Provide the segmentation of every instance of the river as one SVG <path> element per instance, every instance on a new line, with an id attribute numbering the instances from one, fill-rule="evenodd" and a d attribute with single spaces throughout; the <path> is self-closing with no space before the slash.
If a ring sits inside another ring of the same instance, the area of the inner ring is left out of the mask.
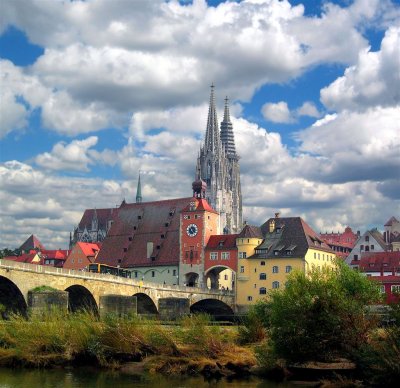
<path id="1" fill-rule="evenodd" d="M 124 374 L 116 372 L 102 371 L 93 368 L 61 369 L 49 369 L 45 370 L 33 369 L 14 369 L 0 368 L 0 388 L 111 388 L 126 388 L 130 387 L 141 388 L 207 388 L 211 387 L 220 388 L 280 388 L 293 387 L 293 384 L 279 384 L 255 378 L 251 378 L 248 380 L 234 380 L 230 381 L 226 379 L 207 381 L 202 377 L 168 378 L 159 375 L 155 376 L 148 376 L 144 375 L 139 377 Z"/>

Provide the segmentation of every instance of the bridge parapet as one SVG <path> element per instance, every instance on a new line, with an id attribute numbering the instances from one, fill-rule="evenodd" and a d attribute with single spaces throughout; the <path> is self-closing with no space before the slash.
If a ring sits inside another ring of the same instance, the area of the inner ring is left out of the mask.
<path id="1" fill-rule="evenodd" d="M 147 290 L 155 290 L 167 292 L 169 291 L 175 293 L 193 295 L 197 295 L 197 299 L 207 297 L 221 299 L 233 299 L 235 294 L 234 291 L 220 290 L 212 290 L 205 288 L 200 288 L 175 285 L 169 285 L 156 283 L 146 282 L 139 280 L 120 277 L 109 274 L 102 274 L 79 270 L 66 269 L 40 265 L 36 264 L 21 263 L 2 259 L 0 259 L 0 268 L 4 268 L 7 271 L 14 269 L 20 271 L 33 273 L 48 274 L 70 278 L 74 278 L 88 280 L 95 280 L 117 284 L 140 287 L 140 289 Z"/>

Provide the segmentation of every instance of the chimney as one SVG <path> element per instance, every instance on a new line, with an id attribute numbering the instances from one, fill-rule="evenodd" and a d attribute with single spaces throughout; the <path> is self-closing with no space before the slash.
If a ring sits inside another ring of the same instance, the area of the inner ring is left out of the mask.
<path id="1" fill-rule="evenodd" d="M 275 214 L 275 218 L 279 218 L 280 214 L 281 213 L 277 212 Z"/>

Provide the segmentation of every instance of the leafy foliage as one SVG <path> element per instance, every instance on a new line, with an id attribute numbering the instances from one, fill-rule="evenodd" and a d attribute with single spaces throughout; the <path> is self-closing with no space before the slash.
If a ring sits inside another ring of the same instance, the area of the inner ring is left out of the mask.
<path id="1" fill-rule="evenodd" d="M 298 272 L 292 273 L 284 290 L 277 290 L 272 293 L 264 308 L 268 313 L 268 317 L 264 317 L 264 322 L 267 326 L 273 350 L 277 356 L 289 361 L 324 360 L 330 360 L 339 356 L 347 356 L 366 342 L 369 329 L 375 325 L 375 321 L 366 317 L 365 308 L 367 304 L 378 301 L 379 295 L 378 287 L 366 277 L 340 262 L 335 270 L 327 268 L 312 271 L 308 275 Z"/>

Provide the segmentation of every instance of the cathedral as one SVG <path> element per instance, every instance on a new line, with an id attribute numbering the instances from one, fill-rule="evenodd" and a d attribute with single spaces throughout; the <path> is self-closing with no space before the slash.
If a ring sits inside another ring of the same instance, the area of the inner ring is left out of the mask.
<path id="1" fill-rule="evenodd" d="M 242 224 L 242 201 L 240 180 L 239 157 L 236 151 L 233 128 L 230 118 L 228 98 L 225 99 L 225 107 L 223 120 L 219 128 L 215 104 L 214 85 L 212 85 L 205 138 L 204 143 L 201 147 L 197 161 L 195 179 L 205 181 L 207 185 L 206 194 L 206 198 L 211 207 L 217 211 L 220 215 L 219 232 L 224 234 L 237 233 L 241 230 Z"/>

